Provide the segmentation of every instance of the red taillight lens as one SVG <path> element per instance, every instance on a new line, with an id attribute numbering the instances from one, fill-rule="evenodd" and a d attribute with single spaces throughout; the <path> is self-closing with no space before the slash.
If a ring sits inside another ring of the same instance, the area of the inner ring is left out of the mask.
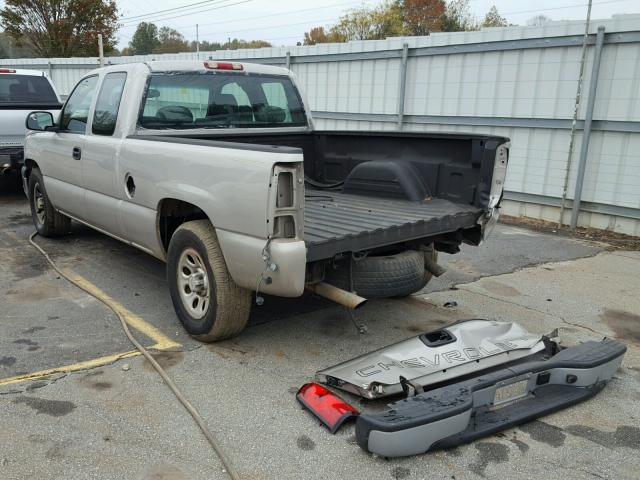
<path id="1" fill-rule="evenodd" d="M 329 430 L 332 434 L 336 432 L 341 425 L 347 420 L 360 414 L 356 409 L 341 399 L 323 386 L 316 383 L 307 383 L 300 388 L 296 396 L 297 400 L 314 414 Z"/>
<path id="2" fill-rule="evenodd" d="M 245 67 L 240 63 L 220 62 L 210 61 L 205 61 L 204 64 L 205 68 L 211 69 L 224 70 L 230 70 L 241 71 Z"/>
<path id="3" fill-rule="evenodd" d="M 0 68 L 0 73 L 16 73 L 16 70 L 14 69 L 10 69 Z"/>

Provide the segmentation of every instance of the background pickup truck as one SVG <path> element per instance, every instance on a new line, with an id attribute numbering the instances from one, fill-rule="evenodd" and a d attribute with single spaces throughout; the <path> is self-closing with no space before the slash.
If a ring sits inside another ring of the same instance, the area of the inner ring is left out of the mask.
<path id="1" fill-rule="evenodd" d="M 35 109 L 45 109 L 56 115 L 62 106 L 59 97 L 49 78 L 42 71 L 4 68 L 0 68 L 0 173 L 6 174 L 12 171 L 19 171 L 24 161 L 23 150 L 26 129 L 24 124 L 28 113 Z"/>
<path id="2" fill-rule="evenodd" d="M 488 135 L 316 131 L 291 71 L 269 66 L 209 61 L 153 62 L 113 66 L 91 72 L 78 83 L 63 108 L 58 123 L 47 112 L 31 112 L 26 125 L 36 131 L 27 136 L 23 178 L 37 231 L 45 237 L 66 234 L 72 218 L 167 261 L 167 279 L 176 314 L 190 334 L 206 342 L 237 335 L 245 326 L 250 313 L 252 291 L 287 297 L 302 296 L 305 287 L 343 303 L 353 290 L 364 297 L 402 296 L 420 290 L 437 270 L 436 251 L 455 253 L 462 242 L 478 246 L 488 225 L 496 219 L 506 171 L 509 139 Z"/>

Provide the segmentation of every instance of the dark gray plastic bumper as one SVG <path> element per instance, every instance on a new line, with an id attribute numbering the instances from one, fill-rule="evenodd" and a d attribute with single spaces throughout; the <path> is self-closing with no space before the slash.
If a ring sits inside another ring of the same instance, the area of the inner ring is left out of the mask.
<path id="1" fill-rule="evenodd" d="M 365 450 L 387 457 L 394 457 L 412 455 L 469 442 L 478 438 L 531 420 L 586 400 L 600 391 L 620 366 L 626 347 L 620 342 L 607 339 L 600 342 L 591 341 L 562 350 L 548 360 L 523 363 L 466 381 L 446 386 L 392 403 L 386 411 L 376 414 L 360 414 L 356 424 L 357 443 Z M 504 398 L 498 398 L 515 383 L 522 386 L 521 394 Z"/>
<path id="2" fill-rule="evenodd" d="M 24 163 L 24 150 L 22 146 L 17 147 L 0 147 L 0 169 L 4 170 L 7 169 L 15 170 L 19 170 Z"/>

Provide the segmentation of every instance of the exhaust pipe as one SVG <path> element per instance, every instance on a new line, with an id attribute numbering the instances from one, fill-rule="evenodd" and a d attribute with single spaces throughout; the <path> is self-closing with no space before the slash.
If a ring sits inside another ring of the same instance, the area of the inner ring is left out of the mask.
<path id="1" fill-rule="evenodd" d="M 351 309 L 357 309 L 366 303 L 367 299 L 332 285 L 324 282 L 306 285 L 306 289 L 318 295 Z"/>
<path id="2" fill-rule="evenodd" d="M 436 277 L 439 277 L 444 274 L 447 270 L 434 261 L 425 254 L 424 265 L 426 270 L 430 273 Z"/>

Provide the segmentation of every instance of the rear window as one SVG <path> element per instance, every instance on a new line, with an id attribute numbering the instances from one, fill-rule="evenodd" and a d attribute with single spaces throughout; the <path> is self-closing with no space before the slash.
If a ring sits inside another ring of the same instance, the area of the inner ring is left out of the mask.
<path id="1" fill-rule="evenodd" d="M 59 106 L 59 102 L 48 80 L 43 76 L 20 75 L 14 74 L 0 74 L 0 104 L 30 104 Z"/>
<path id="2" fill-rule="evenodd" d="M 223 128 L 256 128 L 306 126 L 307 122 L 301 99 L 289 77 L 283 76 L 220 72 L 188 73 L 174 73 L 152 74 L 144 97 L 139 121 L 139 125 L 146 128 L 163 129 Z"/>

